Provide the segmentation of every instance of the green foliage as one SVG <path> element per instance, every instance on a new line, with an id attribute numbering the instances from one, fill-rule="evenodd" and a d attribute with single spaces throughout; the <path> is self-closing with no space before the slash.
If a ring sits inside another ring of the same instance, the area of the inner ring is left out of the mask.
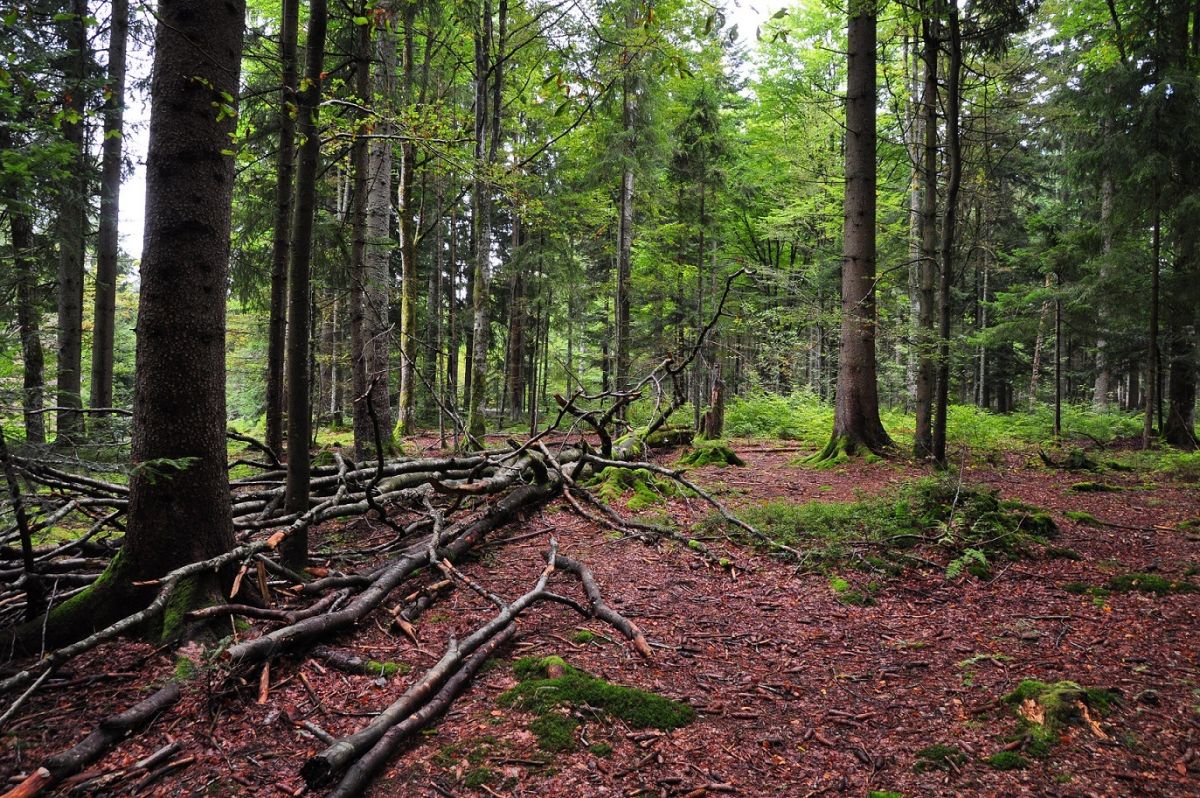
<path id="1" fill-rule="evenodd" d="M 873 606 L 877 603 L 871 594 L 879 587 L 876 583 L 871 583 L 861 590 L 855 589 L 849 581 L 839 576 L 832 576 L 829 581 L 830 588 L 840 603 L 852 606 Z"/>
<path id="2" fill-rule="evenodd" d="M 904 798 L 903 794 L 897 791 L 885 790 L 872 790 L 868 792 L 867 798 Z"/>
<path id="3" fill-rule="evenodd" d="M 1034 756 L 1043 757 L 1048 755 L 1068 726 L 1077 724 L 1084 718 L 1082 707 L 1100 716 L 1110 712 L 1120 699 L 1115 692 L 1098 688 L 1085 688 L 1072 681 L 1049 683 L 1036 680 L 1022 680 L 1013 691 L 1002 697 L 1001 702 L 1013 706 L 1021 720 L 1017 738 L 1022 741 L 1025 751 Z"/>
<path id="4" fill-rule="evenodd" d="M 1063 515 L 1069 520 L 1079 523 L 1094 526 L 1100 526 L 1101 522 L 1093 515 L 1085 511 L 1066 511 Z"/>
<path id="5" fill-rule="evenodd" d="M 514 672 L 521 681 L 518 685 L 502 694 L 498 700 L 502 706 L 510 706 L 540 714 L 546 714 L 560 707 L 588 706 L 604 711 L 635 728 L 675 729 L 689 724 L 695 717 L 695 711 L 685 704 L 634 688 L 613 684 L 566 664 L 558 657 L 523 659 L 514 664 Z M 562 676 L 550 678 L 546 669 L 552 666 L 562 667 Z"/>
<path id="6" fill-rule="evenodd" d="M 598 757 L 606 758 L 612 755 L 614 749 L 610 743 L 604 742 L 598 742 L 589 745 L 588 750 L 589 752 Z"/>
<path id="7" fill-rule="evenodd" d="M 1171 579 L 1158 574 L 1142 573 L 1129 573 L 1112 577 L 1106 584 L 1107 590 L 1118 593 L 1131 592 L 1142 592 L 1160 596 L 1182 593 L 1191 593 L 1200 591 L 1200 587 L 1188 581 Z"/>

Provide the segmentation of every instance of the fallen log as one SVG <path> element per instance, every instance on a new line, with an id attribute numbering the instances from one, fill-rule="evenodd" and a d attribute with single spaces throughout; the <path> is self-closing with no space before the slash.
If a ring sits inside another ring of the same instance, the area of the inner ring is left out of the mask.
<path id="1" fill-rule="evenodd" d="M 31 798 L 47 788 L 81 771 L 88 765 L 98 760 L 113 746 L 149 722 L 160 713 L 178 701 L 181 693 L 178 683 L 172 682 L 126 711 L 106 718 L 81 742 L 70 748 L 47 758 L 41 767 L 16 787 L 0 798 Z"/>

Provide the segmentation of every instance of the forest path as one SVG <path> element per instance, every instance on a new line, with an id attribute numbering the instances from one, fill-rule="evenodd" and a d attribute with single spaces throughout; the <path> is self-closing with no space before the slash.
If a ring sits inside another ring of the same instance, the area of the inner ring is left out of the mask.
<path id="1" fill-rule="evenodd" d="M 1135 474 L 1107 478 L 1127 489 L 1114 493 L 1075 493 L 1070 485 L 1089 476 L 1046 470 L 1016 455 L 964 471 L 964 478 L 1053 511 L 1063 533 L 1055 544 L 1079 552 L 1081 560 L 1038 558 L 997 565 L 991 578 L 947 581 L 940 570 L 912 571 L 884 581 L 868 608 L 839 604 L 826 575 L 796 574 L 794 566 L 731 545 L 715 544 L 743 567 L 734 577 L 681 546 L 650 547 L 636 540 L 612 540 L 614 534 L 572 514 L 560 500 L 499 534 L 522 539 L 485 549 L 461 567 L 470 577 L 511 599 L 535 581 L 551 534 L 564 553 L 589 564 L 611 605 L 640 624 L 655 647 L 652 661 L 641 660 L 625 642 L 576 642 L 578 629 L 611 636 L 611 630 L 553 604 L 534 610 L 518 622 L 518 637 L 429 734 L 397 756 L 369 793 L 373 796 L 553 796 L 626 795 L 865 796 L 870 789 L 924 795 L 1180 796 L 1200 792 L 1196 753 L 1200 730 L 1199 595 L 1114 594 L 1103 599 L 1063 591 L 1069 581 L 1101 585 L 1113 576 L 1139 570 L 1180 578 L 1200 565 L 1197 538 L 1174 527 L 1200 515 L 1200 492 L 1194 484 L 1146 483 Z M 141 794 L 256 795 L 295 793 L 300 763 L 321 745 L 286 719 L 309 719 L 335 735 L 351 732 L 437 659 L 451 635 L 461 638 L 495 612 L 481 597 L 461 588 L 443 597 L 418 622 L 419 645 L 388 631 L 382 610 L 337 647 L 413 668 L 389 681 L 347 675 L 294 658 L 272 664 L 268 701 L 257 705 L 257 673 L 232 694 L 192 679 L 181 704 L 100 764 L 101 770 L 122 765 L 177 739 L 196 761 Z M 700 712 L 695 723 L 667 734 L 641 732 L 583 714 L 580 751 L 547 755 L 528 728 L 534 715 L 498 705 L 496 696 L 517 683 L 510 664 L 519 657 L 551 655 L 611 681 L 682 699 Z M 25 748 L 6 745 L 6 765 L 56 749 L 129 700 L 132 685 L 167 676 L 174 663 L 171 653 L 128 642 L 100 649 L 74 669 L 88 689 L 42 694 L 19 729 Z M 1101 722 L 1105 737 L 1079 730 L 1025 770 L 998 772 L 984 763 L 1018 727 L 1012 709 L 990 706 L 1025 677 L 1118 689 L 1126 703 Z M 735 508 L 773 498 L 844 500 L 883 490 L 922 473 L 905 465 L 852 463 L 829 471 L 789 466 L 794 454 L 756 443 L 739 446 L 748 468 L 700 468 L 695 476 Z M 936 743 L 957 746 L 968 758 L 950 771 L 913 772 L 918 751 Z M 666 509 L 687 531 L 710 512 L 698 500 L 673 498 Z M 355 526 L 326 525 L 321 534 L 332 546 L 363 535 Z M 1139 529 L 1085 526 L 1062 517 L 1068 509 Z M 576 584 L 555 576 L 560 590 L 578 596 Z M 869 578 L 849 570 L 842 575 L 858 585 Z M 610 756 L 586 746 L 610 744 Z"/>

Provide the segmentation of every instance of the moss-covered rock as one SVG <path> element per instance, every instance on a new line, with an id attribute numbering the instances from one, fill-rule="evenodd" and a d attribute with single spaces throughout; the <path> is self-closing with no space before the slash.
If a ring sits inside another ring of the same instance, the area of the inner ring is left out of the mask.
<path id="1" fill-rule="evenodd" d="M 1070 490 L 1083 493 L 1094 492 L 1119 492 L 1123 488 L 1106 483 L 1091 481 L 1084 481 L 1072 484 Z"/>
<path id="2" fill-rule="evenodd" d="M 1001 699 L 1003 703 L 1013 707 L 1021 723 L 1015 739 L 1021 741 L 1026 753 L 1039 757 L 1047 757 L 1069 726 L 1087 725 L 1095 732 L 1099 728 L 1094 717 L 1108 714 L 1120 699 L 1115 692 L 1098 688 L 1086 688 L 1073 681 L 1044 682 L 1037 680 L 1022 680 L 1016 688 Z"/>

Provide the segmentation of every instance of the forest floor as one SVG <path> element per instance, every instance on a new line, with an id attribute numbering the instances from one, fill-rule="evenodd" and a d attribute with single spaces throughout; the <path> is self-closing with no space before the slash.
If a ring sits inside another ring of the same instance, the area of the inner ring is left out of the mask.
<path id="1" fill-rule="evenodd" d="M 1079 595 L 1063 590 L 1067 583 L 1101 584 L 1133 571 L 1186 580 L 1200 569 L 1199 486 L 1130 472 L 1104 476 L 1118 491 L 1077 493 L 1070 485 L 1093 477 L 1047 468 L 1026 454 L 1008 454 L 965 465 L 961 478 L 1050 511 L 1062 531 L 1054 545 L 1077 552 L 1080 559 L 1040 556 L 995 564 L 990 576 L 949 578 L 931 563 L 879 580 L 870 607 L 843 604 L 824 575 L 722 540 L 709 544 L 736 564 L 732 572 L 703 562 L 689 547 L 624 539 L 572 513 L 561 498 L 493 536 L 493 541 L 460 566 L 467 575 L 510 600 L 536 581 L 551 534 L 563 552 L 590 565 L 609 603 L 642 627 L 655 650 L 647 662 L 605 627 L 554 604 L 534 608 L 518 622 L 518 635 L 435 726 L 396 757 L 368 794 L 375 796 L 805 796 L 930 795 L 1180 796 L 1200 793 L 1200 593 Z M 444 596 L 417 623 L 418 644 L 389 630 L 385 608 L 334 646 L 372 659 L 404 663 L 392 679 L 347 675 L 300 657 L 273 662 L 265 702 L 260 704 L 257 670 L 232 690 L 205 669 L 185 683 L 185 699 L 93 767 L 93 774 L 119 769 L 177 740 L 181 766 L 152 784 L 118 783 L 107 795 L 301 795 L 300 764 L 323 745 L 296 724 L 306 718 L 336 736 L 353 731 L 437 660 L 451 636 L 462 637 L 495 613 L 479 595 L 459 588 Z M 124 641 L 104 646 L 72 662 L 59 685 L 32 698 L 0 741 L 0 773 L 21 774 L 176 674 L 178 652 Z M 545 752 L 529 727 L 535 716 L 496 701 L 518 682 L 511 665 L 520 657 L 553 655 L 602 678 L 678 699 L 697 710 L 695 722 L 668 733 L 633 729 L 582 706 L 571 751 Z M 843 501 L 887 491 L 926 473 L 904 462 L 850 463 L 822 471 L 793 464 L 798 452 L 777 441 L 737 441 L 747 468 L 698 468 L 691 475 L 736 510 L 773 499 Z M 1021 717 L 1001 699 L 1026 678 L 1117 690 L 1121 700 L 1108 715 L 1066 730 L 1045 757 L 1027 756 L 1024 769 L 998 770 L 986 762 L 1020 729 Z M 314 548 L 366 547 L 390 534 L 359 520 L 314 531 Z M 675 497 L 650 509 L 697 537 L 711 511 L 699 500 Z M 1104 525 L 1072 521 L 1067 511 L 1090 513 Z M 935 744 L 958 749 L 939 758 Z M 562 578 L 563 592 L 579 588 Z"/>

